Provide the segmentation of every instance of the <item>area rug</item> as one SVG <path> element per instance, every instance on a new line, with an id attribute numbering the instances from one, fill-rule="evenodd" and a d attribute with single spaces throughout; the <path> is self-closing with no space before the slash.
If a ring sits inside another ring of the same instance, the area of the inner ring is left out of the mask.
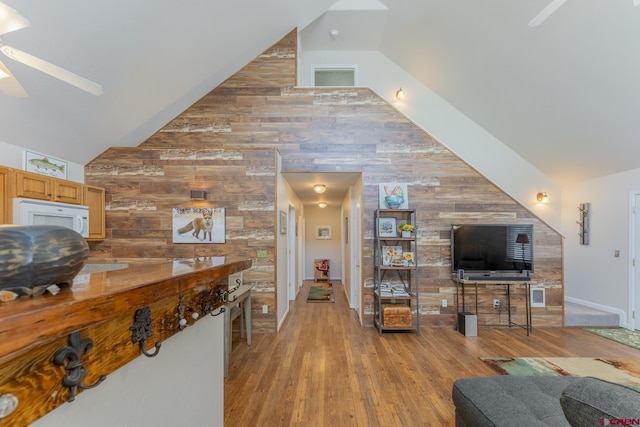
<path id="1" fill-rule="evenodd" d="M 640 332 L 632 330 L 621 328 L 585 328 L 586 331 L 596 334 L 614 341 L 618 342 L 636 349 L 640 349 Z"/>
<path id="2" fill-rule="evenodd" d="M 327 302 L 334 303 L 334 298 L 332 284 L 329 282 L 314 282 L 309 291 L 307 299 L 307 303 Z"/>
<path id="3" fill-rule="evenodd" d="M 504 375 L 529 376 L 589 376 L 628 386 L 640 391 L 640 361 L 632 358 L 561 357 L 525 357 L 521 358 L 501 357 L 481 357 L 480 359 L 486 363 L 498 373 Z"/>

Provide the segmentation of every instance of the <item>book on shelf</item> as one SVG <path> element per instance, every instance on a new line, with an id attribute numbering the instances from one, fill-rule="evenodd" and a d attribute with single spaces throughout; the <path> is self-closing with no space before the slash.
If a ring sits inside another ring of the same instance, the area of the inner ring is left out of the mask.
<path id="1" fill-rule="evenodd" d="M 381 284 L 379 290 L 380 296 L 385 297 L 406 297 L 411 296 L 402 285 L 397 285 Z"/>

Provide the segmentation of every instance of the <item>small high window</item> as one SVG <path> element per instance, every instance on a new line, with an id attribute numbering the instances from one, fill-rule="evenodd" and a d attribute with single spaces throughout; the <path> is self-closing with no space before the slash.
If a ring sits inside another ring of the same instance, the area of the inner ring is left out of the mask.
<path id="1" fill-rule="evenodd" d="M 334 67 L 320 66 L 312 66 L 312 76 L 314 81 L 312 83 L 313 86 L 318 86 L 351 87 L 356 86 L 356 68 L 352 66 L 346 67 L 342 67 L 338 66 Z"/>

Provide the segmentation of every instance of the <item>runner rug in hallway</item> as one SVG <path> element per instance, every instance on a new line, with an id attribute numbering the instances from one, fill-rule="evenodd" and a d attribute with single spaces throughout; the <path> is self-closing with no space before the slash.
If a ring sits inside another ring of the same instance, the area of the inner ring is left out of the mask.
<path id="1" fill-rule="evenodd" d="M 329 282 L 314 282 L 311 286 L 307 299 L 307 303 L 327 302 L 334 303 L 334 298 L 332 284 Z"/>
<path id="2" fill-rule="evenodd" d="M 580 357 L 525 357 L 521 358 L 503 357 L 479 357 L 499 374 L 506 375 L 529 376 L 590 376 L 627 386 L 640 391 L 640 361 L 632 358 Z"/>
<path id="3" fill-rule="evenodd" d="M 636 331 L 622 328 L 585 328 L 586 331 L 596 334 L 609 339 L 640 350 L 640 331 Z"/>

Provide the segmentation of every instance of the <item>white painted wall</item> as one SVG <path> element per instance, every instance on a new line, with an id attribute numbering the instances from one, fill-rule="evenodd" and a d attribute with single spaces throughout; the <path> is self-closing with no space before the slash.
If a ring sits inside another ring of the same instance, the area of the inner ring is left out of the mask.
<path id="1" fill-rule="evenodd" d="M 403 114 L 523 205 L 527 207 L 553 227 L 559 230 L 561 223 L 560 201 L 562 195 L 561 188 L 532 165 L 514 152 L 427 87 L 413 78 L 382 54 L 372 51 L 307 51 L 301 46 L 299 70 L 299 81 L 301 86 L 309 86 L 311 64 L 358 64 L 359 86 L 369 87 Z M 557 202 L 543 207 L 537 203 L 536 194 L 542 191 L 547 192 L 551 200 Z M 403 102 L 395 101 L 395 93 L 401 86 L 407 95 Z M 487 99 L 487 107 L 490 108 L 491 102 Z"/>
<path id="2" fill-rule="evenodd" d="M 23 169 L 23 155 L 25 148 L 0 141 L 0 165 L 16 169 Z M 68 165 L 67 174 L 67 180 L 84 183 L 84 165 L 73 163 L 63 158 L 59 160 L 67 161 Z M 48 153 L 43 153 L 38 151 L 38 153 L 48 155 Z"/>
<path id="3" fill-rule="evenodd" d="M 565 187 L 563 191 L 562 213 L 562 227 L 566 234 L 565 245 L 565 297 L 569 300 L 589 305 L 622 315 L 623 327 L 629 323 L 629 275 L 631 262 L 629 252 L 630 226 L 629 194 L 634 191 L 640 191 L 640 169 L 636 169 Z M 585 246 L 579 244 L 578 229 L 579 212 L 578 204 L 591 202 L 590 231 L 590 244 Z M 614 257 L 614 250 L 620 250 L 620 257 Z"/>
<path id="4" fill-rule="evenodd" d="M 306 257 L 305 262 L 306 280 L 313 280 L 314 276 L 314 259 L 330 259 L 330 278 L 334 280 L 342 278 L 342 273 L 343 269 L 342 262 L 342 242 L 341 229 L 342 231 L 341 207 L 336 207 L 328 206 L 324 209 L 314 206 L 307 206 L 305 210 L 305 251 Z M 330 225 L 332 229 L 332 239 L 315 239 L 316 226 L 325 226 Z"/>
<path id="5" fill-rule="evenodd" d="M 209 426 L 216 427 L 224 425 L 223 326 L 223 316 L 204 316 L 194 324 L 163 342 L 159 353 L 155 358 L 138 357 L 120 369 L 108 375 L 106 380 L 95 388 L 80 393 L 74 402 L 64 404 L 35 422 L 31 427 L 58 427 L 79 426 L 104 427 L 175 426 L 196 427 Z"/>

